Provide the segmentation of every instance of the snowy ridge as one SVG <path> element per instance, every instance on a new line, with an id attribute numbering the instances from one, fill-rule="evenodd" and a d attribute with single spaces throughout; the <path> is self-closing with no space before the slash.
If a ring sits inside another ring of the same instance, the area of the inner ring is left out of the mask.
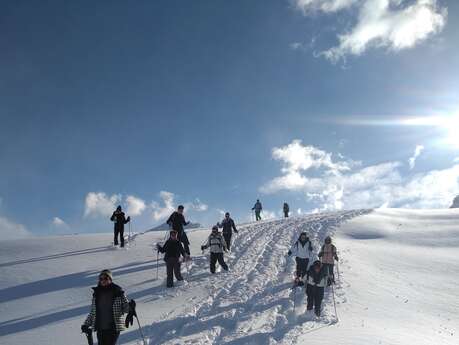
<path id="1" fill-rule="evenodd" d="M 4 241 L 0 253 L 0 345 L 38 344 L 61 344 L 64 336 L 67 344 L 82 344 L 86 341 L 79 328 L 89 310 L 91 289 L 101 268 L 112 268 L 116 282 L 126 290 L 129 298 L 136 298 L 139 317 L 150 344 L 343 344 L 355 345 L 382 344 L 452 345 L 458 343 L 459 267 L 457 256 L 459 245 L 459 210 L 388 210 L 362 210 L 338 212 L 239 225 L 240 232 L 234 239 L 232 252 L 225 257 L 231 271 L 211 275 L 208 266 L 208 254 L 201 254 L 199 247 L 209 234 L 209 229 L 189 231 L 193 261 L 191 267 L 181 266 L 186 282 L 172 289 L 165 289 L 165 264 L 153 249 L 155 244 L 164 240 L 165 232 L 137 233 L 127 250 L 115 250 L 110 246 L 111 234 L 83 235 Z M 335 286 L 335 292 L 339 321 L 335 317 L 332 289 L 326 288 L 322 316 L 318 318 L 305 311 L 306 300 L 303 288 L 291 289 L 295 262 L 285 254 L 302 230 L 308 232 L 316 254 L 326 235 L 332 235 L 339 251 L 340 278 Z M 134 327 L 122 333 L 118 344 L 139 344 L 139 331 Z"/>

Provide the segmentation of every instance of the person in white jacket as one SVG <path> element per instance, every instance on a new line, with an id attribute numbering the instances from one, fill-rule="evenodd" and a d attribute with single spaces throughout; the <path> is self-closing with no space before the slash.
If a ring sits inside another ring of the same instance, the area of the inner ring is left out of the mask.
<path id="1" fill-rule="evenodd" d="M 213 226 L 211 234 L 208 238 L 207 243 L 201 246 L 201 250 L 205 250 L 206 248 L 210 248 L 210 270 L 213 275 L 215 273 L 216 265 L 217 260 L 221 267 L 226 271 L 228 271 L 228 267 L 224 260 L 223 252 L 227 252 L 227 245 L 222 235 L 218 230 L 218 226 Z"/>
<path id="2" fill-rule="evenodd" d="M 300 285 L 302 285 L 300 280 L 306 275 L 312 251 L 312 245 L 306 233 L 307 232 L 302 232 L 299 237 L 297 241 L 296 241 L 288 252 L 288 256 L 292 255 L 296 257 L 296 282 Z"/>

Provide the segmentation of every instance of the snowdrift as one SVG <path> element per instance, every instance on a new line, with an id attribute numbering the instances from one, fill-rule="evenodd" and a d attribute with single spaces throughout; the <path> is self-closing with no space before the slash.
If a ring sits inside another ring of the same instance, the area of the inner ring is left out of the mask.
<path id="1" fill-rule="evenodd" d="M 232 253 L 226 257 L 231 272 L 209 274 L 207 254 L 202 254 L 199 249 L 210 230 L 193 230 L 188 234 L 192 245 L 193 265 L 181 268 L 187 282 L 172 289 L 165 289 L 165 268 L 163 262 L 152 249 L 156 242 L 163 241 L 165 233 L 158 231 L 138 234 L 127 250 L 111 248 L 112 234 L 80 235 L 2 241 L 0 255 L 0 345 L 85 344 L 85 339 L 79 329 L 89 309 L 91 290 L 101 269 L 112 268 L 115 281 L 127 291 L 128 297 L 136 299 L 139 317 L 150 344 L 383 344 L 459 344 L 459 298 L 457 292 L 459 288 L 459 210 L 410 210 L 382 209 L 371 212 L 366 210 L 346 211 L 245 224 L 234 241 Z M 308 232 L 317 252 L 325 237 L 331 234 L 339 252 L 339 278 L 334 288 L 337 316 L 334 309 L 332 288 L 325 291 L 323 315 L 319 318 L 305 311 L 304 289 L 291 290 L 295 260 L 287 257 L 287 251 L 302 230 Z M 119 344 L 139 344 L 139 331 L 134 327 L 121 334 Z"/>

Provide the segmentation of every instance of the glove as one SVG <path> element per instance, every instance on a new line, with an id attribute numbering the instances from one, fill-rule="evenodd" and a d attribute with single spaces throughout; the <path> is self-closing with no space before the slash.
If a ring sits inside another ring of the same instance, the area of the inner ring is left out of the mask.
<path id="1" fill-rule="evenodd" d="M 184 224 L 187 225 L 188 225 L 192 222 L 189 221 Z"/>
<path id="2" fill-rule="evenodd" d="M 291 256 L 292 254 L 291 250 L 288 251 L 288 256 Z"/>
<path id="3" fill-rule="evenodd" d="M 130 216 L 128 216 L 127 219 L 128 223 L 130 220 Z"/>
<path id="4" fill-rule="evenodd" d="M 131 299 L 129 303 L 130 310 L 134 312 L 135 315 L 135 313 L 136 303 L 134 299 Z"/>
<path id="5" fill-rule="evenodd" d="M 135 311 L 136 306 L 136 302 L 132 299 L 131 300 L 129 303 L 129 311 L 127 316 L 125 320 L 125 327 L 128 328 L 130 323 L 131 327 L 133 324 L 134 316 L 137 317 L 136 310 Z"/>
<path id="6" fill-rule="evenodd" d="M 323 256 L 323 252 L 322 252 L 318 254 L 318 256 L 319 258 Z"/>
<path id="7" fill-rule="evenodd" d="M 204 251 L 206 248 L 203 244 L 201 247 L 201 251 Z"/>
<path id="8" fill-rule="evenodd" d="M 125 327 L 128 328 L 130 324 L 132 326 L 133 324 L 134 314 L 133 314 L 130 312 L 129 312 L 125 320 Z"/>
<path id="9" fill-rule="evenodd" d="M 339 261 L 338 256 L 335 256 L 335 260 L 338 261 Z"/>
<path id="10" fill-rule="evenodd" d="M 91 333 L 91 329 L 88 327 L 90 326 L 88 326 L 84 324 L 84 325 L 81 326 L 81 329 L 82 333 Z"/>

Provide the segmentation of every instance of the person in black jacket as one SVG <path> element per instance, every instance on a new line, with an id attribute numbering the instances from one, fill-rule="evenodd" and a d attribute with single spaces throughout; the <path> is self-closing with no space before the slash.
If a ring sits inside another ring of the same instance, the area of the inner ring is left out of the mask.
<path id="1" fill-rule="evenodd" d="M 307 273 L 307 280 L 306 278 L 307 285 L 306 289 L 307 299 L 307 311 L 312 310 L 314 306 L 316 316 L 320 316 L 321 310 L 321 305 L 324 295 L 324 290 L 326 283 L 326 273 L 320 261 L 316 260 L 310 268 Z"/>
<path id="2" fill-rule="evenodd" d="M 82 332 L 86 333 L 92 340 L 92 332 L 97 332 L 97 336 L 98 344 L 103 345 L 115 345 L 121 331 L 124 331 L 128 326 L 133 324 L 132 319 L 136 313 L 135 308 L 136 304 L 133 299 L 129 302 L 122 288 L 112 282 L 113 276 L 111 270 L 105 269 L 99 275 L 99 281 L 97 287 L 93 288 L 93 297 L 90 312 L 81 328 Z M 122 317 L 127 313 L 125 322 Z"/>
<path id="3" fill-rule="evenodd" d="M 289 205 L 285 202 L 284 201 L 283 208 L 284 216 L 285 218 L 289 217 Z"/>
<path id="4" fill-rule="evenodd" d="M 128 223 L 130 221 L 130 217 L 125 218 L 125 216 L 124 212 L 122 212 L 121 206 L 118 206 L 116 210 L 113 213 L 110 219 L 110 220 L 115 222 L 114 227 L 114 246 L 118 245 L 118 236 L 119 234 L 121 245 L 121 247 L 124 247 L 124 224 Z"/>
<path id="5" fill-rule="evenodd" d="M 183 243 L 184 249 L 187 255 L 188 259 L 190 255 L 190 251 L 189 247 L 190 243 L 186 234 L 184 230 L 183 226 L 190 224 L 190 222 L 186 222 L 183 213 L 184 209 L 184 205 L 179 205 L 176 212 L 175 210 L 169 218 L 166 223 L 174 230 L 178 233 L 178 240 Z"/>
<path id="6" fill-rule="evenodd" d="M 223 228 L 222 233 L 226 243 L 228 251 L 230 251 L 231 243 L 232 231 L 233 229 L 235 233 L 238 233 L 235 224 L 233 220 L 230 216 L 229 212 L 225 212 L 225 217 L 222 221 L 222 222 L 217 224 L 218 228 Z"/>
<path id="7" fill-rule="evenodd" d="M 157 244 L 157 248 L 161 253 L 165 253 L 164 260 L 166 262 L 167 276 L 167 287 L 169 288 L 173 287 L 173 279 L 174 273 L 178 282 L 183 280 L 181 273 L 180 254 L 186 259 L 187 256 L 183 247 L 181 243 L 178 239 L 178 233 L 173 229 L 170 233 L 170 238 L 166 241 L 164 245 Z"/>

